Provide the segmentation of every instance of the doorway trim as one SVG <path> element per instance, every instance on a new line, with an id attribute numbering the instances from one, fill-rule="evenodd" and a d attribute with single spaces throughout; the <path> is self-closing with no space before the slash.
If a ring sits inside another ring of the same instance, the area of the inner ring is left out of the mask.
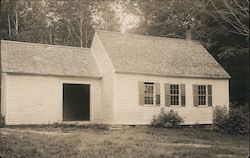
<path id="1" fill-rule="evenodd" d="M 60 117 L 60 122 L 84 122 L 88 123 L 92 122 L 93 118 L 92 101 L 92 83 L 87 81 L 81 81 L 77 80 L 79 81 L 69 80 L 63 80 L 65 81 L 60 81 L 59 87 L 60 91 L 59 101 Z M 90 110 L 89 109 L 90 116 L 89 120 L 83 121 L 85 120 L 79 121 L 64 121 L 63 118 L 63 84 L 84 84 L 89 85 L 89 92 L 90 98 L 89 102 Z"/>

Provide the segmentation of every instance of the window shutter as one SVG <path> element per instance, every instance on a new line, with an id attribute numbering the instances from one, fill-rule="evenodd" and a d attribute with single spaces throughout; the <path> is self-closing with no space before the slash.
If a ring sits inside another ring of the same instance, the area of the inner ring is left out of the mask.
<path id="1" fill-rule="evenodd" d="M 181 90 L 181 105 L 183 108 L 186 104 L 186 102 L 185 98 L 186 100 L 185 95 L 185 84 L 181 84 L 180 86 Z"/>
<path id="2" fill-rule="evenodd" d="M 208 85 L 208 106 L 212 106 L 212 85 Z"/>
<path id="3" fill-rule="evenodd" d="M 194 84 L 193 87 L 193 105 L 194 107 L 198 107 L 198 85 Z"/>
<path id="4" fill-rule="evenodd" d="M 159 106 L 160 106 L 160 83 L 155 83 L 155 91 L 156 101 L 156 105 Z"/>
<path id="5" fill-rule="evenodd" d="M 165 84 L 165 106 L 170 106 L 171 99 L 170 98 L 170 84 L 166 83 Z"/>
<path id="6" fill-rule="evenodd" d="M 145 104 L 144 101 L 144 82 L 141 82 L 141 80 L 138 84 L 138 89 L 139 97 L 138 95 L 139 102 L 138 100 L 139 104 L 140 105 L 144 105 Z"/>

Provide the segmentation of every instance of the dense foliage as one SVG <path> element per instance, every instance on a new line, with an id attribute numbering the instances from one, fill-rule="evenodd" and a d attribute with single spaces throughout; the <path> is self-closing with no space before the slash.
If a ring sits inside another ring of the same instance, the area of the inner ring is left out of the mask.
<path id="1" fill-rule="evenodd" d="M 151 125 L 152 127 L 159 128 L 169 128 L 178 127 L 182 124 L 180 123 L 184 123 L 184 121 L 182 117 L 178 115 L 179 114 L 172 109 L 170 111 L 166 112 L 165 112 L 163 108 L 162 108 L 159 115 L 155 116 L 154 117 L 152 120 Z"/>
<path id="2" fill-rule="evenodd" d="M 225 106 L 221 107 L 222 106 L 217 106 L 214 110 L 213 126 L 215 130 L 216 130 L 223 133 L 234 134 L 247 134 L 249 131 L 249 112 L 243 110 L 238 108 L 233 108 L 228 111 L 228 110 Z"/>
<path id="3" fill-rule="evenodd" d="M 223 67 L 228 71 L 231 76 L 230 89 L 230 101 L 239 104 L 248 104 L 249 66 L 249 0 L 225 0 L 221 1 L 215 0 L 128 0 L 69 0 L 1 0 L 1 39 L 54 44 L 86 47 L 90 47 L 95 30 L 121 31 L 125 27 L 125 31 L 131 33 L 170 37 L 185 38 L 187 30 L 191 29 L 192 35 L 192 39 L 200 41 Z M 126 23 L 126 21 L 137 17 L 137 21 Z"/>

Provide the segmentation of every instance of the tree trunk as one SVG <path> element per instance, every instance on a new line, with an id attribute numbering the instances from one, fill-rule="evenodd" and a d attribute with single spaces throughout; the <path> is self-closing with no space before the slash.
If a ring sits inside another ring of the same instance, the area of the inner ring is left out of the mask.
<path id="1" fill-rule="evenodd" d="M 88 45 L 88 21 L 86 19 L 85 26 L 85 47 L 89 46 Z"/>
<path id="2" fill-rule="evenodd" d="M 9 40 L 11 37 L 11 33 L 12 35 L 11 28 L 10 16 L 8 12 L 8 32 Z"/>
<path id="3" fill-rule="evenodd" d="M 25 15 L 24 20 L 24 30 L 26 30 L 27 26 L 27 17 Z"/>
<path id="4" fill-rule="evenodd" d="M 19 30 L 18 25 L 19 25 L 18 20 L 18 16 L 17 5 L 16 7 L 15 10 L 16 8 L 15 13 L 15 27 L 16 39 L 18 39 L 18 28 Z"/>
<path id="5" fill-rule="evenodd" d="M 107 28 L 108 22 L 106 17 L 103 18 L 105 18 L 105 22 L 104 27 L 105 25 L 105 31 L 107 31 L 108 26 Z"/>
<path id="6" fill-rule="evenodd" d="M 79 26 L 80 30 L 80 46 L 83 47 L 83 20 L 84 19 L 80 18 L 80 28 Z"/>
<path id="7" fill-rule="evenodd" d="M 49 27 L 49 32 L 50 44 L 53 44 L 53 39 L 51 27 Z"/>

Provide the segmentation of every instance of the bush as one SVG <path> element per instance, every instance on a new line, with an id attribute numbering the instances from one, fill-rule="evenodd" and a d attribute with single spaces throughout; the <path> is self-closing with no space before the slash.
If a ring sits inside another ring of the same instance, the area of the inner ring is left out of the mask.
<path id="1" fill-rule="evenodd" d="M 227 129 L 226 128 L 227 119 L 228 115 L 228 111 L 226 107 L 224 106 L 216 106 L 213 112 L 213 128 L 218 131 L 223 133 L 226 132 Z"/>
<path id="2" fill-rule="evenodd" d="M 178 115 L 178 113 L 171 109 L 170 111 L 166 113 L 163 108 L 162 108 L 159 115 L 155 116 L 154 117 L 151 123 L 152 128 L 153 127 L 160 128 L 167 128 L 178 127 L 182 124 L 180 123 L 184 123 L 184 121 L 182 117 Z"/>
<path id="3" fill-rule="evenodd" d="M 223 133 L 234 134 L 247 134 L 249 130 L 249 126 L 248 121 L 249 123 L 248 116 L 248 115 L 244 113 L 243 112 L 241 109 L 236 108 L 232 108 L 228 111 L 226 107 L 225 106 L 221 107 L 222 106 L 217 106 L 214 110 L 213 126 L 215 130 L 216 130 Z"/>
<path id="4" fill-rule="evenodd" d="M 5 122 L 4 115 L 3 117 L 0 113 L 0 128 L 5 126 Z"/>

